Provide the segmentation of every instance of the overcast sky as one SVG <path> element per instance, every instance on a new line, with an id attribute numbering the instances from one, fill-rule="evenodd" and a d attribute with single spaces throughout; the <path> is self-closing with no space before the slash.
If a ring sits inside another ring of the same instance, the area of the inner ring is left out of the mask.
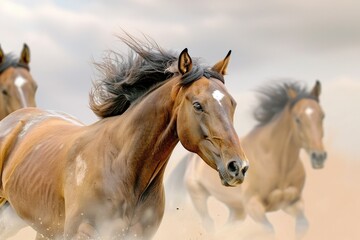
<path id="1" fill-rule="evenodd" d="M 19 54 L 25 41 L 31 48 L 31 72 L 38 84 L 37 102 L 39 107 L 67 112 L 77 117 L 85 123 L 91 123 L 97 120 L 88 107 L 88 93 L 97 74 L 92 64 L 93 60 L 99 61 L 104 51 L 109 49 L 127 52 L 126 48 L 115 36 L 123 29 L 134 35 L 139 36 L 143 33 L 153 38 L 161 47 L 179 52 L 187 47 L 191 56 L 202 58 L 205 63 L 211 65 L 224 57 L 229 49 L 233 51 L 226 81 L 229 91 L 238 99 L 237 128 L 241 135 L 249 131 L 254 124 L 251 120 L 250 111 L 254 105 L 253 90 L 262 85 L 278 78 L 288 78 L 300 80 L 312 86 L 317 78 L 324 84 L 321 101 L 326 114 L 326 132 L 333 143 L 353 152 L 360 153 L 358 149 L 360 129 L 360 45 L 360 1 L 356 0 L 331 1 L 325 0 L 311 0 L 293 1 L 285 0 L 265 1 L 253 0 L 249 1 L 235 0 L 212 1 L 202 0 L 184 0 L 180 1 L 152 0 L 119 1 L 111 0 L 66 1 L 54 0 L 0 0 L 0 43 L 4 51 Z"/>

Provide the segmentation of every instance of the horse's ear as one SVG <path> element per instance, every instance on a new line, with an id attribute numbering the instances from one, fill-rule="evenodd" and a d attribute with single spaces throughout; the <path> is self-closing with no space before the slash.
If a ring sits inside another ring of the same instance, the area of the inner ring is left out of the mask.
<path id="1" fill-rule="evenodd" d="M 321 93 L 321 84 L 319 80 L 317 80 L 314 87 L 312 88 L 314 89 L 312 89 L 310 94 L 318 100 L 319 100 L 319 97 Z"/>
<path id="2" fill-rule="evenodd" d="M 22 51 L 20 56 L 19 63 L 28 65 L 30 62 L 30 50 L 26 43 L 24 43 Z"/>
<path id="3" fill-rule="evenodd" d="M 212 70 L 213 70 L 221 74 L 221 75 L 225 75 L 226 73 L 227 67 L 230 59 L 231 51 L 232 50 L 230 50 L 224 59 L 215 64 L 212 68 Z"/>
<path id="4" fill-rule="evenodd" d="M 2 64 L 5 60 L 5 55 L 0 45 L 0 64 Z"/>
<path id="5" fill-rule="evenodd" d="M 180 54 L 178 61 L 178 68 L 179 72 L 183 75 L 188 72 L 192 69 L 192 60 L 188 52 L 187 48 L 185 48 Z"/>

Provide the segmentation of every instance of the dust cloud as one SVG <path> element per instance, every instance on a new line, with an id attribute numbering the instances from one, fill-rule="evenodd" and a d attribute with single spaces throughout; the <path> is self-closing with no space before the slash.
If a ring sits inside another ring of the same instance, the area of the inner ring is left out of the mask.
<path id="1" fill-rule="evenodd" d="M 306 181 L 303 193 L 305 208 L 305 213 L 309 221 L 309 230 L 302 239 L 305 240 L 317 240 L 321 239 L 334 240 L 342 239 L 353 240 L 360 239 L 359 220 L 360 216 L 360 176 L 358 173 L 360 169 L 360 160 L 346 154 L 337 152 L 334 147 L 328 148 L 328 158 L 323 169 L 319 170 L 312 169 L 309 158 L 303 152 L 301 157 L 306 169 Z M 285 240 L 289 240 L 296 239 L 295 234 L 295 221 L 292 217 L 281 211 L 272 212 L 267 214 L 275 229 L 275 236 L 266 232 L 248 216 L 244 222 L 236 223 L 232 225 L 226 225 L 228 213 L 227 208 L 215 199 L 210 198 L 208 202 L 210 213 L 216 224 L 216 228 L 214 233 L 208 233 L 202 226 L 200 218 L 190 202 L 176 210 L 168 211 L 165 215 L 162 224 L 155 237 L 157 240 L 170 239 L 176 240 L 193 239 L 203 240 L 207 239 L 214 240 L 237 239 L 266 240 L 270 239 Z"/>

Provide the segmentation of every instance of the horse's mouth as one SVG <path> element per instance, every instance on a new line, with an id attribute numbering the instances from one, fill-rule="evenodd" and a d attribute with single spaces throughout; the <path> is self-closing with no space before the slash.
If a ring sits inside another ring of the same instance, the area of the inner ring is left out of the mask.
<path id="1" fill-rule="evenodd" d="M 208 165 L 213 166 L 211 165 L 215 165 L 215 169 L 218 171 L 221 181 L 222 185 L 229 187 L 234 187 L 240 184 L 244 181 L 246 169 L 241 169 L 241 165 L 240 163 L 240 167 L 237 167 L 238 171 L 242 171 L 238 174 L 235 175 L 237 176 L 232 176 L 227 169 L 230 166 L 225 166 L 224 162 L 223 161 L 223 157 L 221 153 L 214 143 L 208 139 L 206 139 L 204 146 L 206 146 L 205 157 L 206 155 L 207 159 L 212 159 L 212 161 L 207 161 Z M 237 162 L 233 160 L 229 162 Z"/>
<path id="2" fill-rule="evenodd" d="M 320 169 L 324 168 L 324 160 L 312 159 L 311 160 L 312 168 L 315 169 Z"/>
<path id="3" fill-rule="evenodd" d="M 222 185 L 228 187 L 235 187 L 242 183 L 243 183 L 244 179 L 245 176 L 238 178 L 231 177 L 231 176 L 225 173 L 224 173 L 218 169 L 218 170 Z"/>

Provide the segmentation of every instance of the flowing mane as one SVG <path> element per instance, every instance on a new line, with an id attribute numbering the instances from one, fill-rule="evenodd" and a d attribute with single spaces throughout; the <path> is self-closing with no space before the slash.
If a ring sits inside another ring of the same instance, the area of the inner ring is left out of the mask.
<path id="1" fill-rule="evenodd" d="M 146 37 L 146 41 L 141 41 L 127 34 L 125 37 L 119 37 L 131 50 L 127 57 L 114 51 L 109 51 L 100 63 L 95 63 L 96 67 L 102 75 L 102 78 L 94 82 L 92 91 L 90 93 L 90 107 L 95 114 L 101 118 L 105 118 L 122 114 L 137 100 L 158 87 L 178 73 L 177 64 L 178 55 L 173 52 L 164 50 L 154 41 Z M 224 82 L 223 76 L 212 70 L 207 66 L 200 65 L 198 59 L 194 59 L 192 70 L 182 76 L 181 82 L 182 86 L 192 82 L 203 76 L 208 78 L 212 77 Z"/>
<path id="2" fill-rule="evenodd" d="M 254 118 L 258 121 L 261 126 L 267 123 L 277 114 L 283 110 L 285 106 L 289 103 L 291 107 L 300 100 L 304 98 L 309 98 L 318 101 L 316 98 L 311 95 L 309 90 L 302 84 L 298 82 L 294 81 L 283 81 L 281 82 L 268 84 L 268 85 L 261 87 L 257 90 L 259 103 L 253 112 Z M 296 92 L 296 98 L 290 98 L 288 95 L 288 90 L 291 89 Z"/>

